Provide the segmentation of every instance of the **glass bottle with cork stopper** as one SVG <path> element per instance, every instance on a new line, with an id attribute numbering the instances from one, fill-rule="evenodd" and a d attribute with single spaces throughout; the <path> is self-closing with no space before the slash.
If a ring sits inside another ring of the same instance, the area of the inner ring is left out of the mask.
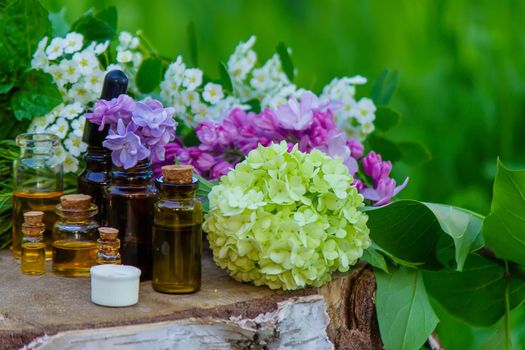
<path id="1" fill-rule="evenodd" d="M 83 141 L 88 145 L 86 155 L 85 153 L 86 167 L 78 178 L 78 192 L 92 196 L 93 202 L 97 207 L 99 211 L 94 219 L 103 225 L 106 221 L 106 205 L 104 199 L 104 193 L 109 183 L 111 166 L 111 151 L 101 145 L 109 132 L 109 124 L 102 130 L 98 130 L 99 126 L 86 120 L 83 137 Z M 128 84 L 128 79 L 124 72 L 117 70 L 112 70 L 105 76 L 101 99 L 110 100 L 126 93 Z"/>
<path id="2" fill-rule="evenodd" d="M 12 250 L 16 258 L 20 258 L 21 253 L 23 214 L 28 211 L 40 211 L 44 212 L 43 222 L 46 228 L 44 232 L 44 241 L 46 245 L 46 259 L 50 260 L 52 255 L 52 230 L 57 217 L 54 211 L 55 205 L 59 202 L 59 198 L 63 193 L 63 161 L 58 155 L 60 147 L 60 139 L 55 135 L 44 133 L 36 133 L 34 134 L 21 134 L 16 137 L 16 143 L 20 148 L 20 156 L 13 163 L 13 209 Z"/>
<path id="3" fill-rule="evenodd" d="M 98 230 L 100 238 L 98 239 L 97 244 L 98 248 L 97 259 L 97 264 L 121 264 L 121 259 L 119 251 L 120 247 L 120 240 L 118 239 L 118 235 L 119 231 L 117 229 L 109 227 L 100 227 Z"/>
<path id="4" fill-rule="evenodd" d="M 97 250 L 97 236 L 98 223 L 93 219 L 97 212 L 97 207 L 92 202 L 92 196 L 81 194 L 72 194 L 70 195 L 65 195 L 60 198 L 61 203 L 56 206 L 56 212 L 59 216 L 59 220 L 55 224 L 53 232 L 53 273 L 68 277 L 89 277 L 90 273 L 90 268 L 96 264 Z"/>
<path id="5" fill-rule="evenodd" d="M 44 212 L 40 211 L 28 211 L 23 214 L 24 222 L 22 225 L 22 230 L 23 236 L 21 248 L 21 272 L 28 275 L 41 275 L 46 272 L 45 265 L 45 249 L 44 236 L 45 226 L 43 222 Z"/>
<path id="6" fill-rule="evenodd" d="M 154 210 L 153 245 L 153 267 L 152 286 L 157 291 L 167 293 L 190 293 L 198 291 L 201 283 L 202 217 L 202 206 L 200 201 L 196 198 L 195 193 L 198 187 L 198 180 L 193 177 L 193 165 L 168 165 L 162 167 L 162 177 L 156 180 L 156 185 L 159 190 L 159 200 L 155 203 Z"/>

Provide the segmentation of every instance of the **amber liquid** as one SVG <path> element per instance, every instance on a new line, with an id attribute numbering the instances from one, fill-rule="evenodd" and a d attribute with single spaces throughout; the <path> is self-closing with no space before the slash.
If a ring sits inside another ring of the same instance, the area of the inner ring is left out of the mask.
<path id="1" fill-rule="evenodd" d="M 120 252 L 122 263 L 128 265 L 136 266 L 142 271 L 140 279 L 143 281 L 151 279 L 152 258 L 152 238 L 153 216 L 153 205 L 156 198 L 156 194 L 150 194 L 146 197 L 143 193 L 135 195 L 131 194 L 111 194 L 108 206 L 108 226 L 119 229 L 119 238 L 121 242 Z"/>
<path id="2" fill-rule="evenodd" d="M 90 277 L 90 268 L 95 265 L 97 265 L 96 259 L 98 250 L 96 242 L 90 242 L 70 240 L 59 240 L 53 243 L 53 272 L 56 274 L 67 277 Z"/>
<path id="3" fill-rule="evenodd" d="M 22 244 L 21 249 L 21 272 L 28 275 L 41 275 L 46 272 L 45 265 L 45 244 L 41 242 L 27 242 Z"/>
<path id="4" fill-rule="evenodd" d="M 153 234 L 153 245 L 155 249 L 153 253 L 154 267 L 152 281 L 153 288 L 157 291 L 168 293 L 190 293 L 199 290 L 201 281 L 201 262 L 202 240 L 201 225 L 165 226 L 155 224 Z"/>
<path id="5" fill-rule="evenodd" d="M 22 231 L 21 226 L 24 221 L 23 214 L 28 211 L 40 211 L 44 212 L 44 216 L 43 221 L 45 225 L 44 237 L 46 260 L 51 260 L 52 256 L 52 232 L 54 223 L 58 218 L 55 212 L 55 207 L 63 193 L 64 192 L 33 193 L 27 192 L 14 192 L 13 197 L 13 219 L 12 242 L 12 250 L 16 258 L 20 258 L 21 254 L 21 247 L 23 234 Z"/>

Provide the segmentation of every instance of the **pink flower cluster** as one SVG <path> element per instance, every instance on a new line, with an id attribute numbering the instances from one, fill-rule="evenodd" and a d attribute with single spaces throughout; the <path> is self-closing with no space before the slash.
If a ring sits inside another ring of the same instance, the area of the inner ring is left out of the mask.
<path id="1" fill-rule="evenodd" d="M 380 155 L 372 151 L 371 151 L 362 160 L 364 172 L 371 177 L 373 186 L 369 187 L 361 183 L 361 187 L 360 192 L 363 194 L 364 198 L 372 201 L 378 206 L 388 204 L 393 196 L 397 195 L 403 188 L 405 188 L 408 182 L 408 176 L 401 185 L 396 186 L 396 181 L 389 176 L 392 169 L 392 165 L 390 161 L 383 161 Z"/>
<path id="2" fill-rule="evenodd" d="M 155 176 L 160 176 L 160 166 L 173 162 L 176 157 L 182 164 L 192 164 L 200 175 L 209 179 L 216 179 L 226 174 L 252 150 L 259 145 L 267 146 L 274 142 L 288 141 L 290 150 L 296 143 L 300 151 L 307 152 L 319 149 L 331 156 L 342 158 L 349 171 L 356 179 L 354 184 L 365 197 L 378 205 L 385 204 L 406 185 L 406 179 L 403 185 L 395 187 L 395 181 L 389 177 L 391 166 L 391 162 L 382 162 L 381 157 L 372 152 L 363 158 L 364 147 L 358 140 L 348 138 L 336 126 L 330 106 L 322 105 L 316 96 L 309 92 L 301 94 L 300 102 L 294 96 L 285 104 L 275 109 L 265 109 L 260 114 L 249 113 L 237 108 L 233 109 L 221 124 L 206 121 L 197 126 L 195 130 L 200 143 L 198 146 L 186 147 L 179 141 L 166 145 L 166 161 L 154 164 Z M 358 173 L 360 158 L 363 165 L 365 174 Z M 358 179 L 359 176 L 367 178 Z"/>
<path id="3" fill-rule="evenodd" d="M 102 145 L 112 151 L 112 160 L 115 165 L 128 169 L 134 166 L 140 161 L 151 157 L 155 161 L 163 161 L 165 157 L 165 147 L 175 139 L 175 129 L 177 124 L 173 118 L 174 108 L 164 108 L 161 102 L 150 98 L 138 103 L 126 95 L 121 95 L 109 101 L 101 99 L 95 104 L 93 112 L 84 115 L 90 122 L 99 125 L 99 130 L 103 130 L 106 125 L 110 126 L 109 133 Z"/>

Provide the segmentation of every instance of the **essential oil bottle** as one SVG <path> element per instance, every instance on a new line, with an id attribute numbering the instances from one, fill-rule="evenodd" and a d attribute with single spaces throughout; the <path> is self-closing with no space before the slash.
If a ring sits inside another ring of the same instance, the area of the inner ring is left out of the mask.
<path id="1" fill-rule="evenodd" d="M 97 264 L 121 264 L 121 259 L 119 251 L 120 247 L 120 241 L 118 238 L 119 231 L 117 229 L 109 227 L 100 227 L 98 230 L 100 238 L 97 241 L 98 250 L 97 257 Z"/>
<path id="2" fill-rule="evenodd" d="M 22 225 L 22 230 L 23 236 L 21 248 L 21 273 L 29 275 L 41 275 L 46 272 L 45 265 L 45 249 L 44 236 L 45 226 L 43 222 L 44 212 L 40 211 L 28 211 L 23 214 L 24 222 Z"/>
<path id="3" fill-rule="evenodd" d="M 60 198 L 61 203 L 57 205 L 56 209 L 59 219 L 55 224 L 53 232 L 53 271 L 55 274 L 67 277 L 90 277 L 90 268 L 96 264 L 97 252 L 97 233 L 98 225 L 94 219 L 97 209 L 96 205 L 91 202 L 92 200 L 91 196 L 80 194 L 73 194 L 69 195 L 65 195 Z"/>
<path id="4" fill-rule="evenodd" d="M 201 282 L 201 261 L 202 239 L 201 225 L 202 221 L 202 209 L 201 202 L 194 196 L 198 186 L 198 180 L 192 176 L 194 168 L 190 165 L 168 165 L 161 168 L 163 176 L 155 181 L 159 192 L 159 200 L 155 203 L 154 210 L 153 245 L 153 268 L 152 285 L 155 290 L 159 292 L 178 294 L 179 293 L 191 293 L 199 290 Z"/>
<path id="5" fill-rule="evenodd" d="M 98 207 L 98 213 L 94 219 L 101 224 L 105 224 L 106 220 L 106 204 L 104 200 L 104 192 L 109 183 L 111 166 L 111 151 L 101 145 L 108 133 L 109 125 L 101 131 L 98 130 L 99 126 L 92 123 L 86 119 L 84 131 L 83 140 L 88 146 L 87 151 L 85 155 L 86 167 L 78 179 L 78 192 L 89 195 L 93 198 L 93 203 Z M 110 100 L 126 93 L 128 84 L 128 79 L 124 72 L 117 70 L 111 70 L 105 77 L 101 99 Z"/>

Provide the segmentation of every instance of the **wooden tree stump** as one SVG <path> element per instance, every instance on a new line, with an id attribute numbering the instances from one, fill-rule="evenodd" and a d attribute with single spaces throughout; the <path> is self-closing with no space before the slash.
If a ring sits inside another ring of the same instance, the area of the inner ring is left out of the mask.
<path id="1" fill-rule="evenodd" d="M 331 282 L 320 288 L 308 288 L 293 292 L 273 291 L 265 287 L 259 287 L 234 281 L 213 263 L 209 251 L 205 252 L 203 259 L 202 288 L 198 293 L 186 295 L 170 295 L 154 292 L 149 282 L 141 283 L 139 304 L 126 308 L 105 308 L 90 303 L 90 279 L 75 279 L 56 276 L 51 273 L 40 276 L 21 275 L 19 263 L 8 250 L 0 251 L 0 350 L 24 347 L 31 349 L 181 349 L 185 350 L 196 349 L 382 349 L 375 315 L 374 298 L 375 283 L 372 271 L 365 265 L 358 265 L 345 274 L 336 274 Z"/>

